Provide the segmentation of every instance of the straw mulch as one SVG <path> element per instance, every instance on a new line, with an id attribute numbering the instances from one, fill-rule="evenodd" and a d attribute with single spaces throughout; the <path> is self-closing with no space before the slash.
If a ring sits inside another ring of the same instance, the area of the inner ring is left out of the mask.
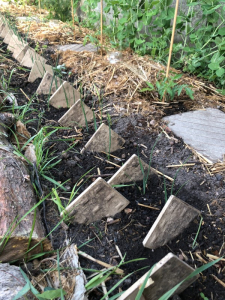
<path id="1" fill-rule="evenodd" d="M 139 56 L 130 49 L 121 52 L 119 60 L 116 64 L 111 64 L 108 59 L 112 50 L 106 39 L 104 39 L 104 55 L 102 56 L 98 53 L 65 51 L 60 53 L 60 64 L 65 64 L 67 68 L 71 70 L 76 79 L 75 85 L 82 83 L 83 87 L 91 91 L 98 96 L 100 91 L 104 95 L 124 102 L 128 105 L 135 103 L 143 110 L 149 110 L 152 105 L 157 105 L 161 102 L 156 91 L 140 92 L 142 88 L 147 87 L 146 81 L 154 83 L 165 75 L 165 66 L 159 63 L 152 61 L 149 56 Z M 35 41 L 48 43 L 52 45 L 58 45 L 78 43 L 82 43 L 88 34 L 93 34 L 93 31 L 86 28 L 82 28 L 77 25 L 73 29 L 69 25 L 60 21 L 53 20 L 48 22 L 19 20 L 17 25 L 20 32 L 27 33 L 29 27 L 29 32 L 28 36 Z M 189 109 L 203 108 L 208 106 L 215 107 L 219 105 L 225 110 L 225 97 L 219 94 L 216 89 L 209 83 L 205 83 L 197 79 L 196 77 L 183 74 L 182 78 L 179 80 L 178 84 L 189 84 L 195 93 L 195 100 L 191 101 L 185 94 L 181 94 L 178 100 L 173 101 L 175 104 L 184 100 Z M 14 5 L 8 5 L 11 14 L 22 14 L 21 7 Z M 35 13 L 37 17 L 37 7 L 26 6 L 26 10 L 31 15 Z M 171 107 L 174 105 L 165 103 L 159 107 Z M 43 14 L 39 15 L 40 21 L 43 15 L 47 16 L 47 12 L 43 10 Z M 172 68 L 170 74 L 175 73 L 182 73 Z"/>

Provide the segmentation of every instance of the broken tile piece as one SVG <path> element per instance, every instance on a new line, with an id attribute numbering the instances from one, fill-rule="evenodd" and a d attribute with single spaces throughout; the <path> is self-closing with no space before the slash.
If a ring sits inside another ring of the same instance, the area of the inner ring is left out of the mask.
<path id="1" fill-rule="evenodd" d="M 35 60 L 38 61 L 39 61 L 44 64 L 45 64 L 47 60 L 34 51 L 33 49 L 29 47 L 26 52 L 21 62 L 21 65 L 25 67 L 32 68 L 33 64 L 34 64 Z"/>
<path id="2" fill-rule="evenodd" d="M 127 161 L 112 177 L 108 182 L 111 185 L 115 185 L 122 184 L 130 182 L 134 182 L 142 180 L 144 176 L 142 171 L 141 168 L 140 164 L 142 165 L 145 176 L 153 174 L 152 168 L 142 160 L 140 158 L 140 162 L 138 156 L 134 153 Z"/>
<path id="3" fill-rule="evenodd" d="M 76 126 L 84 126 L 86 125 L 86 121 L 90 123 L 93 119 L 93 112 L 83 101 L 82 103 L 80 99 L 73 105 L 72 105 L 70 109 L 60 118 L 58 122 L 63 126 L 67 126 L 71 127 Z"/>
<path id="4" fill-rule="evenodd" d="M 99 152 L 103 151 L 108 153 L 109 152 L 113 152 L 121 148 L 125 142 L 125 140 L 114 131 L 106 125 L 103 123 L 93 135 L 81 151 L 82 154 L 86 151 L 92 151 Z"/>
<path id="5" fill-rule="evenodd" d="M 17 57 L 19 53 L 23 50 L 26 45 L 27 47 L 26 49 L 28 49 L 28 44 L 27 45 L 24 41 L 20 41 L 19 43 L 14 46 L 12 50 L 13 52 L 12 57 L 15 58 Z"/>
<path id="6" fill-rule="evenodd" d="M 11 38 L 8 44 L 7 49 L 8 50 L 12 52 L 14 51 L 14 48 L 19 41 L 17 36 L 14 34 L 11 36 Z"/>
<path id="7" fill-rule="evenodd" d="M 61 108 L 71 107 L 76 101 L 80 99 L 80 95 L 78 91 L 68 82 L 65 81 L 55 92 L 51 97 L 49 101 L 50 104 L 55 107 L 58 108 L 63 107 Z"/>
<path id="8" fill-rule="evenodd" d="M 3 41 L 5 44 L 9 44 L 10 41 L 13 35 L 13 31 L 11 30 L 9 30 L 7 34 L 5 36 Z"/>
<path id="9" fill-rule="evenodd" d="M 46 70 L 44 77 L 43 77 L 41 82 L 36 92 L 37 94 L 41 94 L 50 95 L 54 93 L 62 84 L 64 80 L 51 74 L 47 71 Z"/>
<path id="10" fill-rule="evenodd" d="M 86 51 L 91 52 L 95 52 L 99 49 L 96 46 L 90 43 L 85 45 L 81 44 L 76 44 L 62 45 L 58 46 L 58 50 L 65 51 L 69 50 L 72 51 L 79 52 Z"/>
<path id="11" fill-rule="evenodd" d="M 43 63 L 43 61 L 37 60 L 35 60 L 31 70 L 28 78 L 28 82 L 33 82 L 38 78 L 43 78 L 45 74 L 46 70 L 47 72 L 53 75 L 54 73 L 52 66 L 47 64 Z"/>
<path id="12" fill-rule="evenodd" d="M 181 233 L 185 228 L 189 226 L 189 225 L 193 219 L 200 215 L 200 211 L 196 209 L 190 205 L 176 197 L 171 195 L 157 218 L 143 242 L 143 246 L 151 249 L 155 249 L 164 245 Z"/>
<path id="13" fill-rule="evenodd" d="M 149 279 L 148 280 L 142 295 L 142 300 L 157 300 L 172 288 L 182 281 L 194 271 L 194 269 L 184 262 L 179 259 L 178 257 L 171 253 L 169 253 L 154 266 Z M 121 295 L 117 300 L 135 300 L 140 288 L 144 282 L 148 272 L 143 276 Z M 183 291 L 195 281 L 199 277 L 196 276 L 184 282 L 174 293 L 179 294 Z"/>
<path id="14" fill-rule="evenodd" d="M 223 161 L 223 156 L 225 153 L 225 113 L 217 109 L 211 108 L 207 108 L 207 109 L 188 112 L 180 114 L 169 116 L 162 119 L 168 122 L 168 126 L 175 134 L 183 139 L 185 143 L 189 145 L 194 148 L 194 149 L 212 162 Z"/>
<path id="15" fill-rule="evenodd" d="M 130 202 L 104 180 L 102 178 L 98 178 L 71 203 L 67 206 L 65 210 L 61 213 L 61 217 L 68 216 L 70 223 L 89 224 L 105 217 L 113 216 L 123 210 Z"/>
<path id="16" fill-rule="evenodd" d="M 0 37 L 4 39 L 7 34 L 8 34 L 9 30 L 10 30 L 8 25 L 6 23 L 2 30 L 0 34 Z"/>
<path id="17" fill-rule="evenodd" d="M 19 48 L 15 49 L 14 54 L 13 52 L 13 57 L 21 64 L 22 61 L 29 47 L 30 46 L 26 45 L 20 50 Z"/>

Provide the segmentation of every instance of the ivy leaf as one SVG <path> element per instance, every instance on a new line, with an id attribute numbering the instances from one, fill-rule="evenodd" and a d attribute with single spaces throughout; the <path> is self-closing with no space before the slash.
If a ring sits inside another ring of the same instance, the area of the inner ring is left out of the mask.
<path id="1" fill-rule="evenodd" d="M 225 71 L 225 69 L 224 68 L 219 68 L 216 72 L 216 74 L 218 77 L 222 77 L 224 75 Z"/>

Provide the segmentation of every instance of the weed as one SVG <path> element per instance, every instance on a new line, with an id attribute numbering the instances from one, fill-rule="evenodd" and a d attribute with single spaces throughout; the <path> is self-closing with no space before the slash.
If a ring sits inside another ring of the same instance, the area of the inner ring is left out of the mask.
<path id="1" fill-rule="evenodd" d="M 200 293 L 201 298 L 204 300 L 210 300 L 203 294 L 205 293 Z"/>
<path id="2" fill-rule="evenodd" d="M 111 146 L 111 118 L 109 114 L 107 114 L 107 118 L 109 129 L 109 147 L 107 156 L 108 160 L 110 160 L 110 156 Z"/>
<path id="3" fill-rule="evenodd" d="M 143 176 L 143 194 L 144 196 L 146 192 L 146 188 L 148 180 L 151 170 L 151 166 L 153 153 L 156 145 L 161 137 L 161 133 L 160 133 L 153 146 L 151 150 L 149 161 L 148 167 L 147 174 L 146 174 L 144 169 L 140 158 L 139 154 L 138 152 L 139 163 Z"/>
<path id="4" fill-rule="evenodd" d="M 197 232 L 195 236 L 195 238 L 192 245 L 192 249 L 196 249 L 195 248 L 197 245 L 197 240 L 200 230 L 203 220 L 203 219 L 202 215 L 199 223 L 199 226 Z"/>

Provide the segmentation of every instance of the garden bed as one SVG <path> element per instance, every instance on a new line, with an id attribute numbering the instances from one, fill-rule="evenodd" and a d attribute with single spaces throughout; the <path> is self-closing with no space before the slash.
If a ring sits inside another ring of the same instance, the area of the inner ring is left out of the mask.
<path id="1" fill-rule="evenodd" d="M 64 183 L 64 190 L 58 187 L 57 191 L 62 200 L 64 206 L 67 202 L 71 191 L 76 183 L 78 189 L 77 196 L 83 191 L 101 174 L 105 180 L 109 179 L 132 154 L 138 154 L 142 160 L 148 163 L 152 152 L 152 167 L 176 181 L 173 187 L 171 180 L 155 174 L 149 177 L 146 193 L 143 194 L 143 183 L 138 181 L 135 185 L 117 188 L 120 193 L 130 201 L 129 210 L 125 210 L 110 219 L 104 219 L 88 226 L 82 225 L 70 225 L 67 231 L 61 224 L 50 236 L 55 250 L 62 248 L 66 237 L 70 238 L 78 247 L 87 242 L 89 242 L 80 249 L 93 257 L 116 266 L 121 261 L 116 245 L 124 256 L 126 261 L 139 258 L 147 258 L 143 261 L 138 261 L 122 266 L 126 274 L 139 270 L 146 266 L 150 267 L 164 257 L 167 253 L 172 252 L 191 266 L 195 268 L 209 261 L 208 254 L 219 257 L 225 254 L 224 240 L 225 208 L 225 200 L 224 175 L 219 173 L 215 175 L 211 174 L 205 164 L 178 138 L 174 136 L 165 126 L 161 120 L 162 116 L 201 107 L 217 107 L 224 111 L 222 97 L 213 95 L 208 91 L 198 91 L 198 97 L 193 101 L 182 102 L 178 100 L 168 106 L 152 103 L 155 99 L 141 98 L 143 106 L 133 101 L 128 108 L 128 104 L 119 100 L 117 93 L 106 96 L 102 92 L 103 121 L 107 124 L 107 114 L 111 115 L 111 128 L 123 137 L 126 141 L 123 149 L 115 152 L 109 158 L 107 154 L 101 153 L 86 153 L 81 155 L 80 151 L 94 132 L 94 125 L 90 124 L 87 128 L 60 128 L 50 136 L 45 149 L 49 149 L 49 157 L 57 156 L 56 160 L 61 160 L 47 175 L 59 183 Z M 48 96 L 33 96 L 40 82 L 39 78 L 33 83 L 27 82 L 29 71 L 21 68 L 10 56 L 6 57 L 6 46 L 2 44 L 1 68 L 4 73 L 4 77 L 8 80 L 11 69 L 16 68 L 10 80 L 9 91 L 14 92 L 20 107 L 29 105 L 29 109 L 22 117 L 32 137 L 43 127 L 48 132 L 59 126 L 58 121 L 67 109 L 56 109 L 48 105 Z M 194 222 L 182 234 L 165 246 L 153 251 L 143 247 L 142 243 L 144 239 L 170 194 L 172 189 L 173 194 L 179 191 L 178 197 L 201 211 L 203 222 L 197 240 L 197 244 L 193 247 L 200 220 Z M 219 300 L 224 300 L 224 288 L 218 280 L 225 281 L 224 262 L 222 261 L 203 273 L 197 281 L 180 295 L 182 300 L 194 299 L 199 300 L 201 292 L 210 299 Z M 46 201 L 46 224 L 48 233 L 57 225 L 60 220 L 58 208 L 50 196 Z M 100 98 L 86 85 L 84 100 L 87 105 L 97 110 Z M 119 286 L 122 290 L 126 289 L 150 268 L 148 268 L 132 275 Z M 51 182 L 40 177 L 42 188 L 46 196 L 56 186 Z M 100 269 L 97 265 L 81 257 L 81 267 L 88 269 Z M 53 48 L 45 49 L 44 55 L 54 64 Z M 185 162 L 195 163 L 190 167 L 182 167 L 177 174 L 178 167 L 171 168 L 167 165 L 179 165 Z M 90 295 L 90 299 L 100 299 L 103 295 L 101 290 L 97 289 Z M 65 79 L 78 83 L 76 79 L 81 75 L 75 71 L 71 76 L 66 75 Z M 106 284 L 108 290 L 118 281 L 118 277 L 114 275 Z M 157 145 L 153 147 L 158 138 Z M 97 119 L 98 125 L 101 119 Z"/>

